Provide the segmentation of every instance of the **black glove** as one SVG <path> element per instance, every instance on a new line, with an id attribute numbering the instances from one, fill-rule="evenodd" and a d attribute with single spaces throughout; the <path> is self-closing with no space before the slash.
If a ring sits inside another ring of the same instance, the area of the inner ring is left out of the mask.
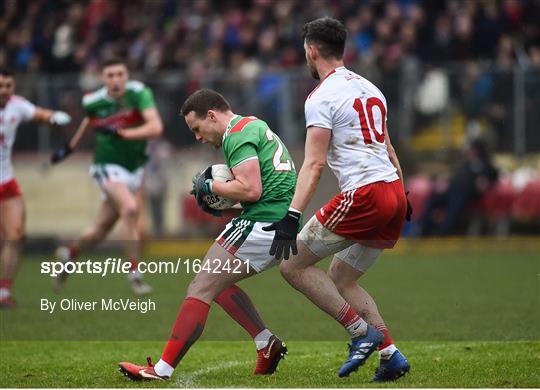
<path id="1" fill-rule="evenodd" d="M 105 134 L 113 135 L 114 136 L 118 136 L 118 129 L 112 125 L 103 125 L 105 126 L 100 126 L 95 128 L 95 131 Z"/>
<path id="2" fill-rule="evenodd" d="M 211 189 L 212 173 L 211 174 L 212 168 L 210 165 L 209 167 L 197 174 L 192 180 L 193 184 L 193 188 L 190 193 L 194 195 L 196 199 L 198 206 L 204 211 L 215 216 L 221 216 L 223 212 L 210 208 L 206 202 L 204 201 L 204 197 L 208 195 L 212 195 Z"/>
<path id="3" fill-rule="evenodd" d="M 413 209 L 410 202 L 409 203 L 408 197 L 409 191 L 407 191 L 406 194 L 407 206 L 406 217 L 406 221 L 409 222 L 411 221 L 411 217 L 413 213 Z"/>
<path id="4" fill-rule="evenodd" d="M 288 261 L 291 250 L 293 255 L 298 254 L 296 239 L 300 223 L 301 213 L 293 210 L 289 209 L 286 215 L 279 221 L 275 222 L 268 226 L 261 228 L 265 231 L 275 231 L 274 238 L 270 249 L 269 254 L 279 260 L 282 258 Z"/>
<path id="5" fill-rule="evenodd" d="M 50 158 L 50 163 L 52 164 L 56 164 L 62 161 L 66 158 L 71 154 L 73 150 L 69 145 L 69 143 L 66 143 L 65 145 L 53 152 L 53 153 Z"/>

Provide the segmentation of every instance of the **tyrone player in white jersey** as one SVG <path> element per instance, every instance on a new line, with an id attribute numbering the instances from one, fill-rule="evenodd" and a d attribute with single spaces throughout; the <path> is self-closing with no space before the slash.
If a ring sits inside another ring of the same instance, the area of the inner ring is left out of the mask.
<path id="1" fill-rule="evenodd" d="M 293 254 L 290 260 L 281 262 L 280 271 L 288 282 L 336 320 L 348 331 L 352 339 L 348 358 L 339 371 L 339 377 L 347 376 L 364 364 L 372 352 L 379 348 L 380 365 L 375 374 L 373 381 L 388 381 L 397 379 L 410 370 L 409 363 L 393 343 L 383 320 L 372 297 L 356 282 L 375 262 L 385 248 L 392 248 L 398 239 L 405 219 L 410 217 L 411 210 L 404 191 L 400 166 L 386 128 L 386 100 L 381 91 L 366 79 L 345 68 L 342 60 L 347 33 L 345 27 L 336 19 L 322 18 L 307 23 L 303 28 L 304 47 L 308 66 L 313 77 L 321 81 L 305 101 L 305 111 L 307 132 L 304 163 L 299 173 L 295 194 L 288 213 L 282 220 L 265 228 L 276 231 L 270 254 L 288 259 L 291 249 Z M 315 191 L 326 161 L 337 177 L 341 192 L 320 209 L 307 223 L 298 235 L 298 250 L 295 242 L 301 216 Z M 334 255 L 328 274 L 315 266 L 317 262 L 330 255 Z"/>
<path id="2" fill-rule="evenodd" d="M 11 159 L 11 152 L 15 140 L 17 128 L 21 122 L 32 121 L 62 126 L 68 124 L 71 120 L 69 115 L 61 111 L 53 111 L 36 106 L 24 98 L 14 94 L 15 86 L 15 81 L 12 73 L 6 69 L 0 69 L 0 239 L 2 243 L 0 254 L 0 309 L 13 308 L 17 305 L 11 294 L 11 287 L 16 274 L 20 258 L 20 250 L 21 242 L 25 235 L 25 207 L 21 191 L 17 182 L 13 175 L 13 171 Z"/>

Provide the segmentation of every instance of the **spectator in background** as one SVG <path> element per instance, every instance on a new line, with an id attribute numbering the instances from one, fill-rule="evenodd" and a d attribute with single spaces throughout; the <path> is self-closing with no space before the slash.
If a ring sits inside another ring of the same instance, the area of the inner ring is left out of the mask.
<path id="1" fill-rule="evenodd" d="M 446 190 L 442 192 L 432 194 L 420 222 L 422 235 L 450 235 L 456 233 L 460 219 L 471 205 L 482 195 L 487 188 L 498 179 L 498 171 L 494 166 L 485 144 L 479 140 L 474 140 L 466 147 L 464 155 L 465 161 L 455 171 Z"/>

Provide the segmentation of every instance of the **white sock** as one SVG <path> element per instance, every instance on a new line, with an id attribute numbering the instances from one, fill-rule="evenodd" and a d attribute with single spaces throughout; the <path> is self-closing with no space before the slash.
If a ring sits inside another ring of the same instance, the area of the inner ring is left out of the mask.
<path id="1" fill-rule="evenodd" d="M 273 335 L 268 329 L 265 329 L 255 336 L 254 341 L 256 345 L 256 350 L 260 350 L 264 348 L 268 345 L 270 337 Z"/>
<path id="2" fill-rule="evenodd" d="M 170 378 L 174 372 L 174 368 L 167 363 L 161 359 L 160 359 L 154 367 L 154 371 L 160 376 L 168 377 Z"/>
<path id="3" fill-rule="evenodd" d="M 140 273 L 136 268 L 135 270 L 131 271 L 127 274 L 127 280 L 131 282 L 135 280 L 140 280 L 142 279 L 142 275 Z"/>
<path id="4" fill-rule="evenodd" d="M 395 345 L 393 344 L 390 345 L 379 351 L 379 356 L 381 360 L 386 360 L 390 359 L 392 355 L 397 349 Z"/>
<path id="5" fill-rule="evenodd" d="M 5 288 L 0 288 L 0 299 L 4 299 L 9 298 L 11 294 L 9 289 Z"/>
<path id="6" fill-rule="evenodd" d="M 346 329 L 349 333 L 352 339 L 365 336 L 367 332 L 367 328 L 368 324 L 361 318 L 357 318 L 359 319 L 355 321 L 350 325 L 346 327 Z"/>

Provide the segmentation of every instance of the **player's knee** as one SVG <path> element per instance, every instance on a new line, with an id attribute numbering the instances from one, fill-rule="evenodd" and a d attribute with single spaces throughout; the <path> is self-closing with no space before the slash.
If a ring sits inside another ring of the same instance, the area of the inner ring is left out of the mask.
<path id="1" fill-rule="evenodd" d="M 298 279 L 299 275 L 299 273 L 297 269 L 292 265 L 292 261 L 282 261 L 280 265 L 280 272 L 281 274 L 286 280 L 292 284 L 294 284 L 297 279 Z"/>
<path id="2" fill-rule="evenodd" d="M 123 206 L 121 210 L 121 218 L 125 220 L 136 220 L 138 217 L 138 209 L 137 205 L 134 203 L 132 204 L 128 204 Z"/>
<path id="3" fill-rule="evenodd" d="M 195 297 L 202 300 L 207 301 L 212 301 L 217 295 L 215 284 L 208 280 L 196 277 L 188 286 L 187 296 Z"/>
<path id="4" fill-rule="evenodd" d="M 26 230 L 24 226 L 22 225 L 18 225 L 20 226 L 13 226 L 6 230 L 5 239 L 9 241 L 19 241 L 24 239 L 26 235 Z"/>

